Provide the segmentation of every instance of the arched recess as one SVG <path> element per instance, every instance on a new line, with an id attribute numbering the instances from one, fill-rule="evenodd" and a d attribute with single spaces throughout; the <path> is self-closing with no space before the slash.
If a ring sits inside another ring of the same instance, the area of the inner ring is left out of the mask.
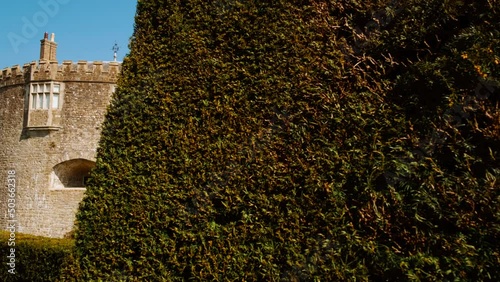
<path id="1" fill-rule="evenodd" d="M 51 188 L 54 189 L 79 188 L 85 188 L 85 182 L 87 177 L 88 179 L 91 169 L 95 166 L 95 162 L 89 160 L 83 159 L 72 159 L 67 161 L 62 162 L 54 166 L 52 171 L 51 178 Z"/>

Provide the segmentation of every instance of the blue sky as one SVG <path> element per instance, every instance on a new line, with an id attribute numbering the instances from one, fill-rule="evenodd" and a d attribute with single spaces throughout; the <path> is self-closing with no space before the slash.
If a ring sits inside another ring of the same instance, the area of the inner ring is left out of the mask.
<path id="1" fill-rule="evenodd" d="M 55 40 L 58 44 L 57 53 L 57 58 L 60 63 L 64 60 L 113 61 L 113 53 L 112 48 L 115 42 L 119 45 L 118 60 L 122 61 L 124 56 L 128 53 L 128 42 L 133 32 L 134 19 L 137 0 L 13 0 L 0 3 L 0 69 L 17 65 L 22 65 L 39 59 L 40 42 L 45 32 L 55 33 Z"/>

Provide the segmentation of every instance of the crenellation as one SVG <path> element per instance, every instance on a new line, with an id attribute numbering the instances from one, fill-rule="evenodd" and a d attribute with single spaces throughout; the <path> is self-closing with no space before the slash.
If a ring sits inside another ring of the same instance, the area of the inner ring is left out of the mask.
<path id="1" fill-rule="evenodd" d="M 19 66 L 8 69 L 4 69 L 0 78 L 0 81 L 10 78 L 13 74 L 20 75 L 27 72 L 31 74 L 31 80 L 33 81 L 56 80 L 64 82 L 65 81 L 84 81 L 107 82 L 114 82 L 121 71 L 121 64 L 117 62 L 109 62 L 105 63 L 101 61 L 84 61 L 82 60 L 75 63 L 72 61 L 65 60 L 61 65 L 56 62 L 41 61 L 32 63 L 24 66 L 24 70 L 20 70 Z"/>
<path id="2" fill-rule="evenodd" d="M 11 75 L 13 76 L 22 75 L 22 72 L 19 65 L 16 65 L 12 67 L 11 70 Z"/>
<path id="3" fill-rule="evenodd" d="M 48 80 L 52 80 L 56 79 L 58 65 L 57 61 L 41 61 L 37 64 L 31 66 L 35 66 L 31 70 L 31 80 L 35 81 Z"/>
<path id="4" fill-rule="evenodd" d="M 78 67 L 77 68 L 78 72 L 85 73 L 89 72 L 88 71 L 88 63 L 87 61 L 83 61 L 81 60 L 77 62 Z"/>
<path id="5" fill-rule="evenodd" d="M 1 79 L 7 79 L 12 77 L 13 76 L 22 75 L 22 71 L 19 66 L 20 65 L 15 65 L 10 68 L 6 68 L 2 70 L 2 74 Z"/>
<path id="6" fill-rule="evenodd" d="M 29 67 L 30 68 L 28 64 L 24 64 L 22 68 L 18 65 L 13 66 L 9 68 L 5 68 L 1 70 L 0 77 L 0 87 L 16 85 L 25 83 L 25 75 L 30 72 L 29 71 Z"/>
<path id="7" fill-rule="evenodd" d="M 5 79 L 10 78 L 12 74 L 12 69 L 10 68 L 6 68 L 2 70 L 2 78 Z"/>
<path id="8" fill-rule="evenodd" d="M 109 66 L 110 68 L 109 72 L 114 74 L 116 75 L 120 73 L 121 71 L 121 64 L 117 62 L 109 62 Z"/>

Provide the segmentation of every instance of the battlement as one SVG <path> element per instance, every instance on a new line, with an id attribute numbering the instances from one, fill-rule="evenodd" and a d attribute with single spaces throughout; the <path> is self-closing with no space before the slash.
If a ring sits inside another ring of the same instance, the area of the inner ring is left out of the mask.
<path id="1" fill-rule="evenodd" d="M 76 82 L 80 81 L 93 82 L 106 82 L 115 83 L 121 71 L 121 63 L 117 62 L 87 61 L 79 61 L 75 63 L 72 61 L 65 61 L 61 64 L 55 61 L 39 61 L 23 65 L 23 67 L 16 65 L 10 68 L 3 69 L 0 73 L 0 87 L 13 85 L 24 84 L 34 81 L 38 81 L 55 80 L 65 82 Z"/>
<path id="2" fill-rule="evenodd" d="M 50 80 L 54 80 L 66 82 L 86 81 L 91 82 L 116 82 L 117 78 L 121 71 L 121 63 L 115 62 L 109 62 L 95 61 L 91 62 L 87 61 L 79 61 L 75 63 L 71 61 L 63 61 L 62 65 L 56 62 L 39 61 L 38 63 L 31 63 L 31 81 Z"/>
<path id="3" fill-rule="evenodd" d="M 31 65 L 30 64 L 26 64 L 21 67 L 18 65 L 13 66 L 9 68 L 5 68 L 1 70 L 0 75 L 0 87 L 15 85 L 21 84 L 25 84 L 27 79 L 29 79 L 30 73 L 30 69 Z"/>
<path id="4" fill-rule="evenodd" d="M 40 54 L 39 60 L 23 65 L 22 69 L 19 65 L 1 70 L 0 75 L 0 88 L 7 86 L 27 84 L 33 81 L 45 81 L 52 80 L 64 82 L 94 82 L 115 83 L 121 71 L 121 63 L 115 61 L 111 62 L 93 61 L 95 62 L 79 61 L 75 63 L 71 61 L 64 61 L 60 65 L 56 58 L 57 44 L 54 40 L 55 36 L 53 33 L 49 39 L 48 33 L 44 33 L 44 37 L 41 41 Z"/>

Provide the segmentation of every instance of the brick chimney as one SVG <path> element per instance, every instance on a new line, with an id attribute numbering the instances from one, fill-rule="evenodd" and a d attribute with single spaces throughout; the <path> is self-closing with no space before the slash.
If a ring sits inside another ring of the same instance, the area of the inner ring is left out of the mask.
<path id="1" fill-rule="evenodd" d="M 56 56 L 57 43 L 54 42 L 55 35 L 52 32 L 51 36 L 50 40 L 49 40 L 47 31 L 46 33 L 45 31 L 44 37 L 45 38 L 41 40 L 40 57 L 40 61 L 57 61 Z"/>

